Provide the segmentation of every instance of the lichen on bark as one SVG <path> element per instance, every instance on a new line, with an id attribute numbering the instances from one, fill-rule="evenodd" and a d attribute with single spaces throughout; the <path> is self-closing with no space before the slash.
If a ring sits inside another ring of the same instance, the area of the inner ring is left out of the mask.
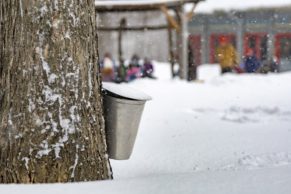
<path id="1" fill-rule="evenodd" d="M 97 64 L 98 56 L 96 25 L 96 20 L 93 0 L 10 0 L 0 1 L 0 77 L 0 183 L 43 183 L 98 180 L 109 179 L 111 175 L 109 161 L 106 151 L 106 146 L 99 72 Z"/>

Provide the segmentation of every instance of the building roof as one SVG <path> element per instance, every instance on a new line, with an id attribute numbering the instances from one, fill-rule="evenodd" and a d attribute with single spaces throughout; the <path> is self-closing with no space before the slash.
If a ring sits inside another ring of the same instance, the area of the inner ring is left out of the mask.
<path id="1" fill-rule="evenodd" d="M 256 8 L 270 8 L 281 7 L 281 6 L 285 7 L 289 5 L 290 7 L 291 5 L 291 4 L 290 0 L 245 0 L 241 1 L 231 0 L 206 0 L 206 1 L 202 3 L 197 7 L 196 12 L 197 13 L 212 13 L 218 10 L 228 11 L 235 10 L 245 11 L 246 10 Z"/>
<path id="2" fill-rule="evenodd" d="M 208 13 L 199 13 L 195 15 L 195 16 L 189 23 L 190 26 L 200 26 L 205 24 L 206 22 L 211 25 L 215 25 L 217 24 L 219 25 L 226 24 L 230 25 L 237 24 L 237 19 L 243 19 L 246 24 L 268 24 L 272 21 L 279 24 L 284 24 L 288 26 L 291 22 L 291 7 L 285 6 L 285 7 L 263 8 L 258 8 L 250 9 L 242 11 L 216 11 L 210 14 Z"/>
<path id="3" fill-rule="evenodd" d="M 160 9 L 160 7 L 164 5 L 168 7 L 169 8 L 173 8 L 188 3 L 197 3 L 205 0 L 96 0 L 95 3 L 96 10 L 100 12 L 121 11 L 141 11 L 156 10 Z"/>

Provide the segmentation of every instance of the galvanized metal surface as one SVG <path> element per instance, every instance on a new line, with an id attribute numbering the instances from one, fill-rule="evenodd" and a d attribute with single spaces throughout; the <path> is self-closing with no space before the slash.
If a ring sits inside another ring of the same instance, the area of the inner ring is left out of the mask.
<path id="1" fill-rule="evenodd" d="M 125 160 L 130 158 L 135 142 L 138 130 L 139 125 L 144 107 L 146 101 L 126 99 L 125 98 L 113 97 L 105 93 L 104 96 L 104 111 L 105 115 L 106 135 L 108 150 L 109 157 L 112 159 L 121 160 Z"/>

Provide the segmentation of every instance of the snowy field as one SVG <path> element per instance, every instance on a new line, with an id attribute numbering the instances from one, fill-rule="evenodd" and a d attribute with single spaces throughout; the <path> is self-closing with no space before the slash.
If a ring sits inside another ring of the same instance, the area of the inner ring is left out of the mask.
<path id="1" fill-rule="evenodd" d="M 136 143 L 131 159 L 126 161 L 111 161 L 114 173 L 115 181 L 109 181 L 73 184 L 37 185 L 0 185 L 0 194 L 28 194 L 67 193 L 74 194 L 85 193 L 89 194 L 104 193 L 135 193 L 153 194 L 190 193 L 221 194 L 248 193 L 273 194 L 277 193 L 284 194 L 291 194 L 291 73 L 260 75 L 234 75 L 230 74 L 209 77 L 204 75 L 204 81 L 194 82 L 188 82 L 170 79 L 170 68 L 165 64 L 156 64 L 158 80 L 143 79 L 130 83 L 130 86 L 137 88 L 152 96 L 154 100 L 147 102 Z"/>

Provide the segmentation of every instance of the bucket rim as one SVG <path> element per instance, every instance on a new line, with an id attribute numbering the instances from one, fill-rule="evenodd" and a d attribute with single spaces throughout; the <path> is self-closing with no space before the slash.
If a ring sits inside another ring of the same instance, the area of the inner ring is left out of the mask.
<path id="1" fill-rule="evenodd" d="M 143 105 L 147 102 L 144 100 L 135 100 L 124 98 L 120 98 L 113 96 L 105 94 L 103 94 L 103 98 L 106 98 L 104 99 L 108 98 L 112 100 L 121 104 L 126 104 L 139 105 Z"/>
<path id="2" fill-rule="evenodd" d="M 128 86 L 123 84 L 119 84 L 104 82 L 102 82 L 102 90 L 106 93 L 108 92 L 114 95 L 116 95 L 116 98 L 120 97 L 123 98 L 134 101 L 148 101 L 152 100 L 152 97 L 143 92 L 139 90 Z"/>

